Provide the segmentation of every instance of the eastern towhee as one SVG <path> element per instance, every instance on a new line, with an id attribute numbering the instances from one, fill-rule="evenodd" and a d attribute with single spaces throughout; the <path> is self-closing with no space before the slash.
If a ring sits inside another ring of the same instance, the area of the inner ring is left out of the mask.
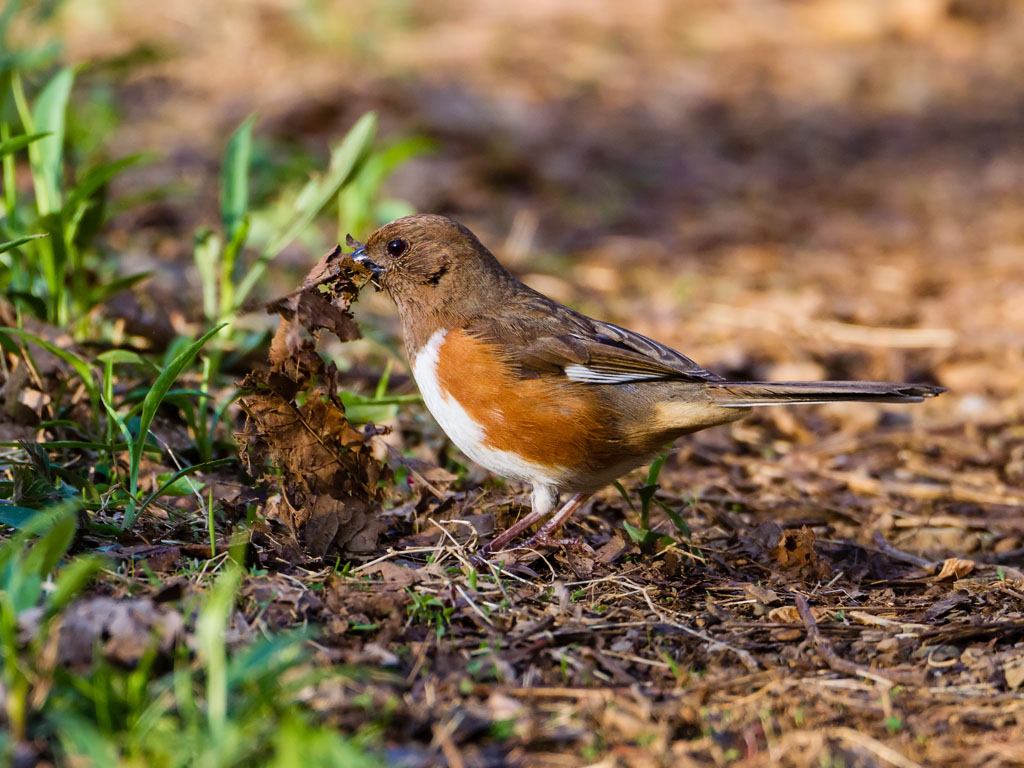
<path id="1" fill-rule="evenodd" d="M 496 475 L 532 484 L 532 511 L 488 544 L 483 553 L 501 549 L 529 526 L 554 512 L 561 492 L 573 497 L 544 524 L 526 546 L 564 543 L 551 536 L 591 494 L 650 459 L 678 436 L 741 418 L 754 406 L 839 401 L 915 403 L 945 391 L 936 386 L 875 382 L 732 382 L 704 369 L 680 353 L 632 331 L 582 315 L 546 297 L 514 278 L 465 226 L 439 215 L 416 215 L 399 219 L 376 230 L 365 244 L 349 240 L 356 248 L 352 258 L 374 272 L 374 279 L 397 303 L 407 353 L 425 404 L 447 435 L 466 455 Z"/>

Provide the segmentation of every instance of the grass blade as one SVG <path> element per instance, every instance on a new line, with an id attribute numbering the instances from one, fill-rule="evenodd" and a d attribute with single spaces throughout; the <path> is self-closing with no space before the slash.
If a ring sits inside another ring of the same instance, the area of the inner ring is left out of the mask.
<path id="1" fill-rule="evenodd" d="M 4 570 L 11 559 L 15 557 L 20 557 L 29 539 L 35 536 L 42 536 L 49 532 L 63 520 L 69 517 L 75 522 L 77 518 L 78 503 L 71 501 L 65 501 L 45 509 L 36 511 L 34 515 L 22 524 L 15 535 L 8 538 L 0 547 L 0 573 Z M 4 593 L 0 589 L 0 597 Z"/>
<path id="2" fill-rule="evenodd" d="M 196 626 L 199 655 L 206 672 L 207 714 L 209 732 L 216 751 L 223 747 L 227 717 L 228 689 L 228 667 L 225 638 L 240 578 L 239 568 L 231 566 L 227 568 L 218 579 L 200 612 Z"/>
<path id="3" fill-rule="evenodd" d="M 250 116 L 242 123 L 229 140 L 222 171 L 222 183 L 220 203 L 223 229 L 227 241 L 233 239 L 247 213 L 249 196 L 249 175 L 252 145 L 252 133 L 256 116 Z"/>
<path id="4" fill-rule="evenodd" d="M 84 314 L 95 307 L 105 303 L 115 295 L 132 287 L 150 277 L 153 272 L 142 272 L 114 279 L 98 287 L 91 292 L 82 310 Z"/>
<path id="5" fill-rule="evenodd" d="M 41 216 L 61 209 L 62 162 L 66 111 L 75 72 L 70 68 L 64 68 L 55 75 L 37 96 L 31 115 L 31 125 L 25 125 L 25 133 L 42 132 L 49 133 L 47 137 L 30 145 L 30 164 L 37 197 L 37 206 Z"/>
<path id="6" fill-rule="evenodd" d="M 42 448 L 49 450 L 71 449 L 94 450 L 109 451 L 107 450 L 122 451 L 127 450 L 129 446 L 127 443 L 122 443 L 110 444 L 101 442 L 89 441 L 61 440 L 63 441 L 47 441 L 36 443 Z M 18 441 L 0 441 L 0 447 L 18 447 L 21 443 Z"/>
<path id="7" fill-rule="evenodd" d="M 213 322 L 217 319 L 218 311 L 218 276 L 217 265 L 221 255 L 221 238 L 215 233 L 207 229 L 201 229 L 196 232 L 193 241 L 193 256 L 200 279 L 204 315 L 209 322 Z"/>
<path id="8" fill-rule="evenodd" d="M 137 514 L 141 514 L 150 504 L 158 498 L 169 488 L 180 479 L 191 474 L 208 470 L 230 463 L 239 461 L 236 457 L 225 457 L 182 468 L 176 472 L 145 500 L 138 508 Z"/>
<path id="9" fill-rule="evenodd" d="M 205 343 L 228 324 L 222 323 L 209 331 L 197 340 L 190 344 L 173 358 L 153 384 L 142 404 L 138 434 L 132 445 L 130 456 L 130 497 L 129 508 L 125 516 L 123 526 L 126 530 L 133 524 L 139 512 L 135 506 L 138 486 L 138 474 L 145 445 L 149 430 L 158 408 L 180 374 L 193 360 Z"/>
<path id="10" fill-rule="evenodd" d="M 79 205 L 86 202 L 93 194 L 97 190 L 126 168 L 139 162 L 152 158 L 153 154 L 139 153 L 126 156 L 112 162 L 104 164 L 90 170 L 82 179 L 69 196 L 67 203 L 64 207 L 65 214 L 70 219 L 71 215 Z"/>
<path id="11" fill-rule="evenodd" d="M 65 607 L 91 580 L 93 576 L 104 568 L 107 562 L 104 558 L 89 555 L 76 558 L 60 571 L 54 582 L 54 588 L 48 597 L 46 610 L 48 616 L 53 616 Z"/>
<path id="12" fill-rule="evenodd" d="M 14 239 L 6 242 L 0 243 L 0 254 L 4 253 L 35 239 L 46 237 L 48 236 L 45 234 L 34 234 Z"/>
<path id="13" fill-rule="evenodd" d="M 111 349 L 98 354 L 96 358 L 99 362 L 118 364 L 130 364 L 137 365 L 153 373 L 159 374 L 159 369 L 152 361 L 130 350 L 116 349 Z"/>
<path id="14" fill-rule="evenodd" d="M 277 237 L 272 238 L 240 283 L 236 294 L 235 307 L 239 307 L 262 276 L 268 264 L 304 230 L 320 212 L 356 174 L 369 154 L 372 147 L 377 125 L 376 113 L 370 112 L 360 118 L 332 154 L 330 167 L 327 173 L 312 186 L 308 192 L 304 190 L 296 202 L 295 216 Z"/>
<path id="15" fill-rule="evenodd" d="M 73 541 L 77 526 L 77 515 L 73 513 L 65 513 L 54 524 L 35 544 L 29 552 L 25 559 L 25 566 L 31 573 L 36 573 L 44 579 L 51 574 Z"/>
<path id="16" fill-rule="evenodd" d="M 22 529 L 31 518 L 38 514 L 38 510 L 14 505 L 6 503 L 0 503 L 0 524 L 6 525 L 15 528 Z"/>
<path id="17" fill-rule="evenodd" d="M 297 216 L 288 229 L 268 244 L 267 251 L 275 254 L 291 243 L 312 220 L 331 200 L 343 186 L 352 180 L 371 150 L 377 126 L 376 114 L 371 112 L 362 116 L 345 137 L 339 146 L 332 151 L 330 166 L 326 174 L 315 186 L 310 194 L 300 196 L 298 204 Z"/>
<path id="18" fill-rule="evenodd" d="M 0 142 L 0 157 L 13 153 L 51 134 L 44 132 L 37 133 L 20 135 Z"/>

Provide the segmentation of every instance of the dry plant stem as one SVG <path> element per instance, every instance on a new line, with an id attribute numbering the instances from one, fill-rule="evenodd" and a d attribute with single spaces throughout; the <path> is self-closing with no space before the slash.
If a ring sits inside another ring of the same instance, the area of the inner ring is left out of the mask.
<path id="1" fill-rule="evenodd" d="M 923 568 L 929 568 L 934 566 L 934 563 L 926 559 L 907 553 L 901 551 L 889 543 L 879 531 L 875 531 L 873 535 L 873 543 L 878 550 L 896 560 L 912 565 Z"/>
<path id="2" fill-rule="evenodd" d="M 861 747 L 872 753 L 882 760 L 898 768 L 923 768 L 920 764 L 906 757 L 892 748 L 866 734 L 860 732 L 855 729 L 846 727 L 827 728 L 826 735 L 833 737 L 853 745 Z"/>
<path id="3" fill-rule="evenodd" d="M 460 752 L 452 739 L 452 733 L 459 724 L 461 717 L 444 724 L 436 724 L 433 729 L 434 737 L 434 742 L 440 749 L 446 761 L 449 768 L 464 768 L 465 763 Z"/>
<path id="4" fill-rule="evenodd" d="M 479 556 L 484 557 L 502 549 L 522 532 L 544 517 L 546 513 L 533 510 L 528 514 L 486 545 L 480 550 Z M 536 540 L 541 543 L 566 522 L 576 509 L 588 498 L 590 494 L 576 494 L 541 528 L 537 535 L 529 540 L 526 546 L 531 546 Z"/>
<path id="5" fill-rule="evenodd" d="M 797 593 L 793 593 L 794 601 L 799 614 L 805 626 L 807 637 L 815 646 L 830 668 L 834 671 L 850 675 L 867 678 L 890 686 L 898 683 L 907 684 L 921 684 L 919 676 L 888 670 L 883 674 L 868 667 L 839 657 L 828 642 L 821 634 L 816 621 L 805 598 Z"/>

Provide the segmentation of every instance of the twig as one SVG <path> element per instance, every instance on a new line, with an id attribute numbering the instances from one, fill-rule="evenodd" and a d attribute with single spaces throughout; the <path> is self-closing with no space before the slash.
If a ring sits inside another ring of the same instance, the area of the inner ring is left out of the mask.
<path id="1" fill-rule="evenodd" d="M 888 556 L 898 561 L 922 568 L 931 568 L 935 565 L 931 561 L 899 550 L 889 543 L 879 531 L 873 532 L 873 542 L 876 548 Z"/>
<path id="2" fill-rule="evenodd" d="M 920 630 L 925 630 L 930 629 L 929 625 L 918 624 L 910 622 L 899 621 L 884 617 L 871 614 L 861 610 L 847 610 L 846 614 L 849 618 L 869 626 L 888 628 L 896 628 L 903 632 L 908 632 L 913 629 Z"/>
<path id="3" fill-rule="evenodd" d="M 898 683 L 915 684 L 920 682 L 915 675 L 909 675 L 890 670 L 883 674 L 877 672 L 866 666 L 839 657 L 828 642 L 821 634 L 816 621 L 805 598 L 800 593 L 792 593 L 796 607 L 807 632 L 807 637 L 815 646 L 831 670 L 845 674 L 864 677 L 887 686 L 891 686 Z"/>
<path id="4" fill-rule="evenodd" d="M 599 688 L 589 688 L 562 686 L 539 686 L 541 687 L 509 688 L 502 689 L 502 693 L 514 698 L 545 699 L 553 699 L 568 698 L 580 701 L 594 701 L 600 703 L 606 703 L 618 696 L 627 696 L 631 690 L 625 686 L 606 686 Z"/>
<path id="5" fill-rule="evenodd" d="M 401 453 L 394 448 L 391 444 L 383 440 L 381 435 L 374 435 L 370 442 L 377 442 L 384 446 L 390 457 L 395 461 L 402 464 L 418 483 L 427 489 L 438 499 L 443 501 L 447 498 L 447 494 L 442 491 L 430 482 L 407 461 L 402 461 L 404 458 Z"/>
<path id="6" fill-rule="evenodd" d="M 407 685 L 412 683 L 416 678 L 425 660 L 431 641 L 430 635 L 427 640 L 422 641 L 420 648 L 412 668 L 407 676 L 405 681 Z M 432 634 L 435 639 L 438 637 Z"/>
<path id="7" fill-rule="evenodd" d="M 433 728 L 434 744 L 440 748 L 447 764 L 448 768 L 464 768 L 465 763 L 457 747 L 452 739 L 452 734 L 463 719 L 460 713 L 444 724 L 436 723 Z"/>
<path id="8" fill-rule="evenodd" d="M 898 768 L 923 768 L 920 764 L 906 757 L 892 748 L 868 735 L 854 729 L 846 727 L 836 727 L 827 729 L 828 736 L 868 750 L 882 760 Z"/>
<path id="9" fill-rule="evenodd" d="M 494 623 L 480 607 L 476 603 L 462 587 L 461 585 L 454 583 L 454 588 L 465 601 L 470 608 L 482 619 L 482 621 L 492 628 L 494 627 Z"/>

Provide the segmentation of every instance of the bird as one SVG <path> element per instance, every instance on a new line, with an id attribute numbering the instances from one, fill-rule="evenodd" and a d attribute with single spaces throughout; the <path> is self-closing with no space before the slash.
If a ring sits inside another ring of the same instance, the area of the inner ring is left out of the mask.
<path id="1" fill-rule="evenodd" d="M 352 259 L 371 273 L 371 280 L 395 301 L 411 370 L 426 407 L 452 442 L 470 459 L 496 475 L 531 485 L 531 510 L 480 550 L 483 558 L 503 549 L 535 523 L 544 521 L 525 547 L 581 546 L 579 539 L 556 539 L 555 534 L 589 497 L 627 472 L 650 461 L 679 436 L 738 420 L 758 406 L 845 401 L 912 403 L 939 395 L 945 388 L 925 384 L 861 381 L 784 382 L 728 381 L 667 346 L 628 329 L 581 314 L 527 286 L 508 271 L 467 227 L 442 215 L 420 214 L 399 218 L 376 229 L 364 243 L 348 238 Z M 559 508 L 562 495 L 570 498 Z"/>

